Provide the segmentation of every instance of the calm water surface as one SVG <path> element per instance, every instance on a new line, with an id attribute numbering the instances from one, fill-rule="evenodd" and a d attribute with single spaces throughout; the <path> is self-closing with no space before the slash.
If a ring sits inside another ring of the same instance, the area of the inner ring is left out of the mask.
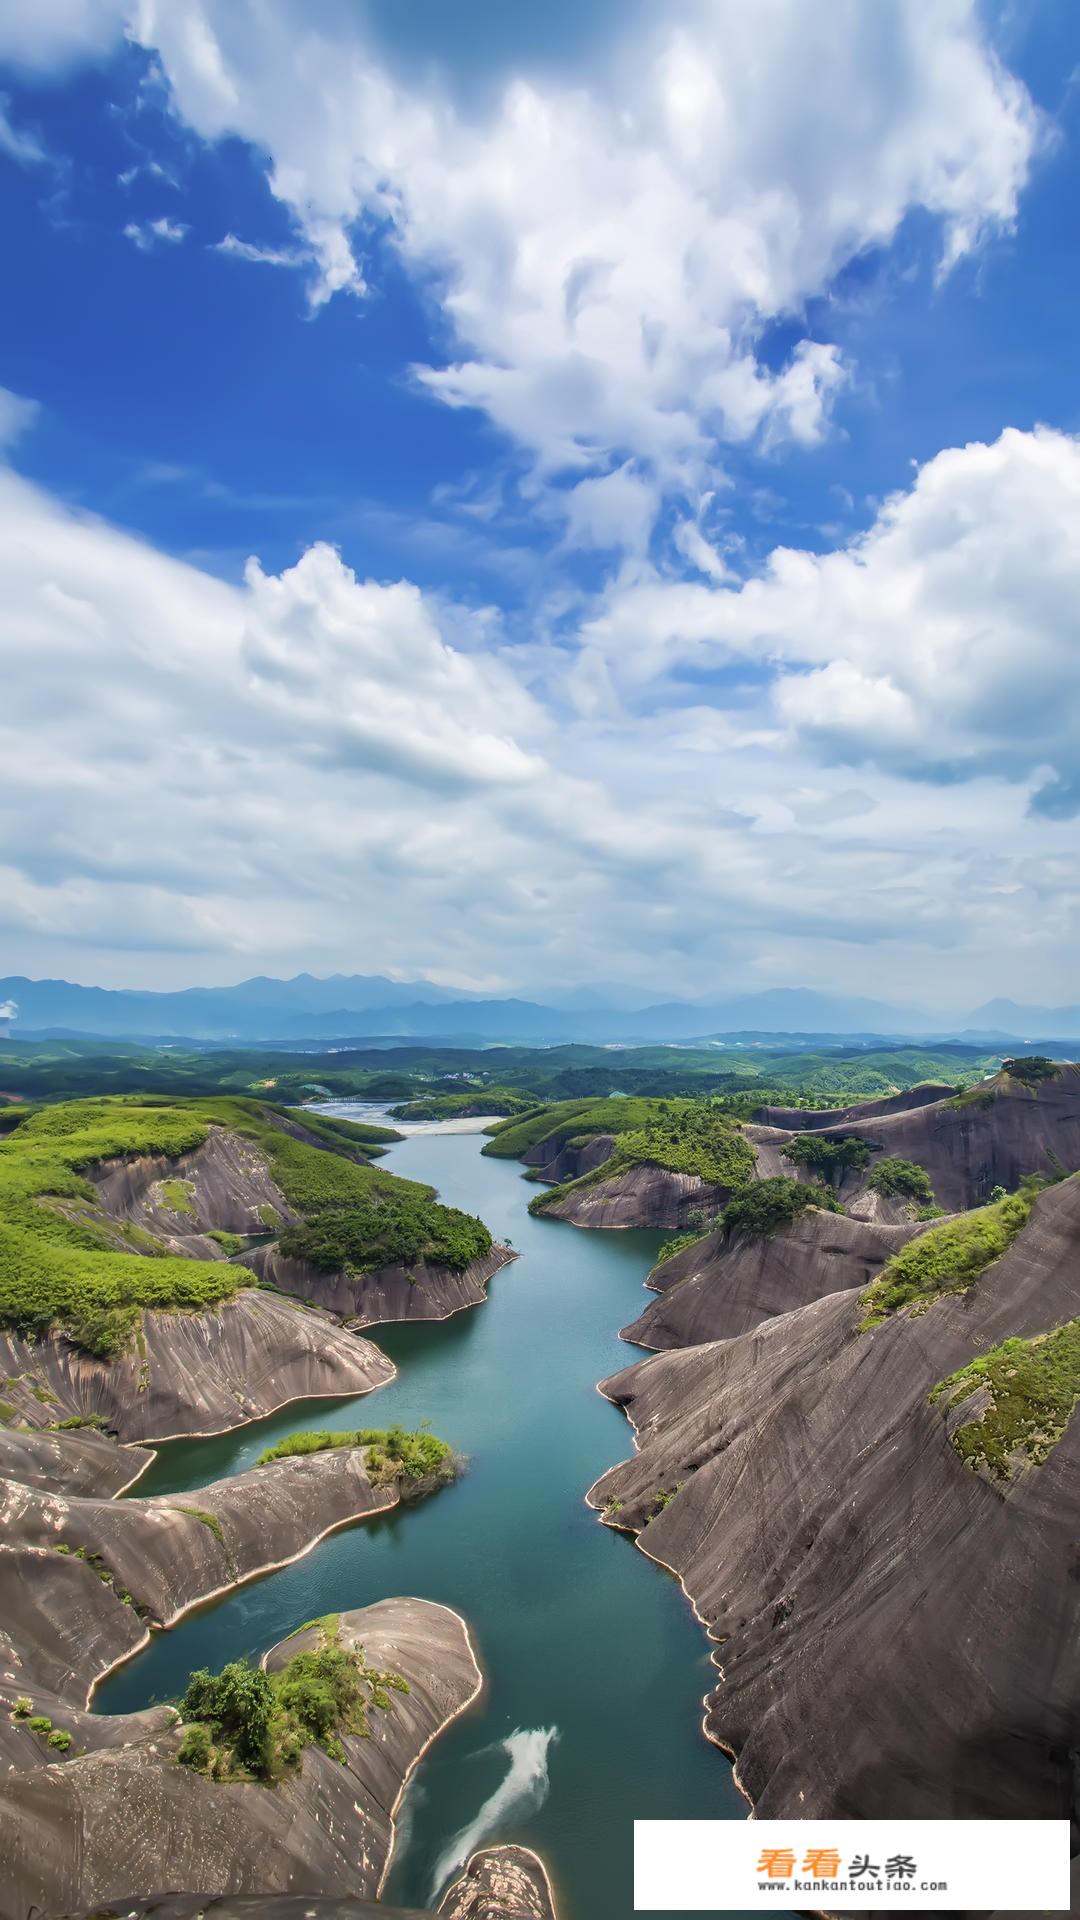
<path id="1" fill-rule="evenodd" d="M 486 1684 L 478 1701 L 436 1743 L 409 1785 L 386 1899 L 404 1905 L 426 1905 L 455 1862 L 482 1841 L 513 1839 L 542 1853 L 555 1884 L 561 1920 L 632 1920 L 632 1817 L 746 1817 L 725 1760 L 700 1734 L 701 1702 L 712 1674 L 703 1635 L 676 1583 L 587 1511 L 582 1496 L 598 1474 L 632 1449 L 626 1419 L 595 1392 L 595 1382 L 636 1357 L 616 1334 L 641 1309 L 641 1283 L 664 1237 L 656 1233 L 583 1231 L 527 1215 L 532 1193 L 517 1163 L 482 1159 L 480 1136 L 426 1133 L 397 1145 L 381 1164 L 435 1186 L 444 1200 L 479 1215 L 521 1255 L 494 1278 L 488 1304 L 439 1324 L 373 1330 L 400 1370 L 393 1385 L 361 1400 L 308 1402 L 224 1438 L 167 1445 L 136 1494 L 192 1488 L 243 1469 L 274 1439 L 301 1428 L 429 1422 L 471 1461 L 466 1478 L 423 1504 L 333 1535 L 303 1560 L 186 1619 L 112 1677 L 94 1697 L 99 1711 L 126 1711 L 179 1695 L 191 1669 L 262 1651 L 311 1616 L 400 1594 L 422 1596 L 453 1606 L 468 1619 Z"/>

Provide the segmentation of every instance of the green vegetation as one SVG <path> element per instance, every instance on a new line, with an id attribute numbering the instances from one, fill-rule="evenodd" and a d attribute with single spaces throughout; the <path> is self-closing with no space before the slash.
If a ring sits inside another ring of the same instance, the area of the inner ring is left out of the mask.
<path id="1" fill-rule="evenodd" d="M 330 1211 L 283 1232 L 278 1242 L 282 1254 L 309 1262 L 321 1271 L 341 1271 L 357 1274 L 396 1264 L 411 1266 L 421 1258 L 460 1271 L 492 1250 L 492 1235 L 480 1219 L 426 1198 L 426 1191 L 409 1182 L 396 1181 L 392 1190 L 373 1195 L 348 1207 Z"/>
<path id="2" fill-rule="evenodd" d="M 368 1736 L 370 1709 L 389 1710 L 392 1692 L 408 1693 L 408 1684 L 400 1675 L 368 1666 L 362 1648 L 350 1649 L 324 1643 L 314 1650 L 297 1653 L 281 1670 L 270 1675 L 241 1661 L 229 1663 L 215 1676 L 205 1669 L 193 1672 L 179 1708 L 186 1725 L 177 1761 L 217 1780 L 254 1779 L 270 1785 L 299 1762 L 306 1747 L 316 1744 L 334 1759 L 345 1761 L 341 1735 Z"/>
<path id="3" fill-rule="evenodd" d="M 867 1331 L 909 1305 L 915 1313 L 923 1312 L 944 1294 L 966 1292 L 986 1269 L 1007 1250 L 1029 1217 L 1031 1202 L 1026 1195 L 1018 1194 L 958 1217 L 915 1238 L 892 1257 L 861 1297 L 865 1311 L 859 1331 Z"/>
<path id="4" fill-rule="evenodd" d="M 536 1105 L 535 1095 L 518 1088 L 494 1086 L 466 1091 L 428 1094 L 390 1107 L 389 1112 L 392 1118 L 408 1121 L 439 1120 L 480 1116 L 513 1116 L 531 1111 Z"/>
<path id="5" fill-rule="evenodd" d="M 193 1202 L 194 1184 L 188 1180 L 176 1178 L 162 1180 L 160 1187 L 162 1205 L 168 1210 L 179 1214 L 194 1215 L 195 1209 Z"/>
<path id="6" fill-rule="evenodd" d="M 759 1104 L 778 1104 L 817 1109 L 895 1092 L 927 1081 L 965 1085 L 997 1070 L 1003 1057 L 982 1047 L 952 1043 L 928 1047 L 824 1041 L 796 1048 L 782 1036 L 762 1036 L 749 1043 L 673 1048 L 659 1045 L 614 1050 L 598 1045 L 569 1044 L 552 1047 L 449 1048 L 404 1042 L 390 1050 L 377 1046 L 318 1055 L 252 1048 L 204 1049 L 193 1043 L 157 1047 L 105 1039 L 29 1041 L 0 1039 L 0 1062 L 5 1084 L 29 1101 L 84 1095 L 156 1093 L 186 1100 L 229 1095 L 276 1103 L 304 1102 L 313 1096 L 403 1102 L 436 1094 L 509 1087 L 542 1102 L 606 1098 L 616 1089 L 633 1096 L 718 1098 L 738 1117 L 748 1117 Z M 352 1143 L 375 1155 L 394 1136 L 362 1122 Z M 302 1115 L 306 1126 L 347 1129 L 356 1123 L 328 1119 L 315 1106 Z M 0 1129 L 18 1125 L 23 1108 L 0 1110 Z"/>
<path id="7" fill-rule="evenodd" d="M 973 1468 L 984 1467 L 1003 1480 L 1025 1465 L 1042 1465 L 1063 1435 L 1080 1397 L 1080 1319 L 1075 1319 L 1051 1332 L 1030 1339 L 1010 1338 L 939 1383 L 930 1395 L 931 1402 L 943 1399 L 949 1407 L 956 1407 L 981 1388 L 990 1396 L 986 1410 L 954 1431 L 951 1442 L 963 1461 Z"/>
<path id="8" fill-rule="evenodd" d="M 47 1735 L 52 1729 L 51 1717 L 43 1715 L 32 1715 L 26 1723 L 31 1731 L 41 1735 Z"/>
<path id="9" fill-rule="evenodd" d="M 54 1729 L 47 1735 L 47 1747 L 61 1753 L 67 1752 L 72 1744 L 72 1736 L 69 1731 L 61 1729 Z"/>
<path id="10" fill-rule="evenodd" d="M 224 1230 L 211 1230 L 206 1236 L 222 1248 L 223 1252 L 230 1256 L 237 1254 L 243 1250 L 246 1244 L 245 1238 L 241 1235 Z"/>
<path id="11" fill-rule="evenodd" d="M 661 1265 L 684 1251 L 689 1247 L 698 1244 L 708 1236 L 705 1232 L 689 1231 L 676 1234 L 663 1246 L 657 1257 L 655 1265 Z"/>
<path id="12" fill-rule="evenodd" d="M 797 1219 L 807 1208 L 818 1208 L 837 1213 L 845 1212 L 830 1188 L 820 1184 L 806 1185 L 785 1177 L 774 1177 L 752 1184 L 734 1196 L 722 1210 L 720 1221 L 729 1233 L 741 1232 L 752 1236 L 768 1236 Z"/>
<path id="13" fill-rule="evenodd" d="M 19 1696 L 16 1701 L 10 1715 L 11 1719 L 20 1720 L 28 1718 L 33 1709 L 31 1698 L 24 1696 Z"/>
<path id="14" fill-rule="evenodd" d="M 1034 1090 L 1042 1083 L 1056 1077 L 1059 1071 L 1058 1066 L 1049 1057 L 1036 1055 L 1004 1059 L 1002 1070 L 1010 1078 Z"/>
<path id="15" fill-rule="evenodd" d="M 282 1219 L 278 1209 L 269 1203 L 261 1203 L 258 1208 L 259 1218 L 264 1228 L 271 1232 L 276 1232 L 282 1227 Z"/>
<path id="16" fill-rule="evenodd" d="M 369 1165 L 346 1123 L 315 1122 L 316 1147 L 276 1123 L 276 1112 L 253 1100 L 213 1099 L 188 1102 L 147 1097 L 137 1101 L 111 1099 L 71 1102 L 35 1110 L 12 1132 L 0 1135 L 0 1323 L 34 1339 L 56 1326 L 87 1351 L 106 1360 L 121 1354 L 138 1334 L 142 1309 L 200 1310 L 215 1306 L 253 1281 L 245 1267 L 163 1254 L 152 1259 L 116 1248 L 116 1223 L 104 1216 L 87 1172 L 103 1162 L 135 1156 L 178 1158 L 203 1144 L 212 1125 L 232 1128 L 259 1146 L 288 1205 L 305 1219 L 289 1231 L 287 1250 L 323 1266 L 350 1266 L 360 1270 L 428 1257 L 459 1268 L 492 1246 L 483 1223 L 436 1203 L 431 1189 Z M 162 1183 L 180 1188 L 189 1206 L 189 1182 Z"/>
<path id="17" fill-rule="evenodd" d="M 886 1196 L 915 1200 L 926 1206 L 934 1205 L 934 1195 L 929 1176 L 923 1167 L 916 1163 L 892 1156 L 886 1156 L 876 1163 L 869 1177 L 868 1187 Z"/>
<path id="18" fill-rule="evenodd" d="M 219 1544 L 224 1545 L 224 1534 L 221 1520 L 218 1516 L 204 1509 L 185 1506 L 174 1503 L 177 1511 L 183 1512 L 195 1518 L 209 1530 L 217 1540 Z"/>
<path id="19" fill-rule="evenodd" d="M 521 1158 L 534 1146 L 558 1137 L 572 1143 L 581 1143 L 599 1135 L 620 1135 L 648 1125 L 661 1112 L 667 1112 L 670 1103 L 632 1097 L 614 1096 L 606 1099 L 578 1099 L 535 1108 L 523 1115 L 491 1126 L 486 1130 L 490 1137 L 482 1152 L 490 1157 Z"/>
<path id="20" fill-rule="evenodd" d="M 387 1430 L 332 1431 L 324 1430 L 301 1432 L 288 1436 L 262 1453 L 255 1464 L 260 1466 L 282 1459 L 342 1448 L 365 1448 L 367 1474 L 373 1485 L 382 1485 L 401 1478 L 417 1480 L 436 1475 L 447 1481 L 455 1477 L 454 1460 L 450 1446 L 422 1427 L 410 1432 L 396 1424 Z"/>
<path id="21" fill-rule="evenodd" d="M 796 1165 L 811 1169 L 835 1186 L 846 1172 L 860 1170 L 869 1164 L 872 1152 L 881 1150 L 851 1134 L 835 1139 L 809 1132 L 797 1135 L 780 1149 L 782 1155 Z"/>
<path id="22" fill-rule="evenodd" d="M 531 1212 L 540 1212 L 564 1194 L 606 1180 L 634 1165 L 647 1164 L 696 1176 L 708 1184 L 739 1188 L 750 1179 L 755 1162 L 754 1151 L 731 1116 L 715 1104 L 683 1100 L 610 1100 L 605 1102 L 568 1103 L 499 1130 L 484 1151 L 504 1154 L 510 1144 L 518 1154 L 552 1136 L 564 1138 L 570 1146 L 582 1146 L 598 1136 L 614 1135 L 612 1154 L 590 1172 L 548 1190 L 531 1202 Z M 552 1126 L 552 1116 L 563 1115 Z"/>

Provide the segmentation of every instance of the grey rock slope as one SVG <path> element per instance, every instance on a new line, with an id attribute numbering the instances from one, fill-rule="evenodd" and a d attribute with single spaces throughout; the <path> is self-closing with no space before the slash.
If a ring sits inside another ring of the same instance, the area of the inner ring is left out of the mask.
<path id="1" fill-rule="evenodd" d="M 1041 1335 L 1080 1316 L 1080 1181 L 1068 1181 L 1039 1195 L 1023 1233 L 967 1292 L 942 1297 L 918 1318 L 906 1311 L 863 1333 L 858 1292 L 834 1293 L 734 1339 L 657 1355 L 603 1383 L 637 1429 L 639 1453 L 600 1479 L 588 1497 L 612 1522 L 635 1531 L 645 1552 L 676 1571 L 718 1647 L 718 1683 L 706 1702 L 705 1731 L 736 1756 L 739 1782 L 762 1816 L 1060 1817 L 1077 1812 L 1075 1755 L 1080 1717 L 1080 1419 L 1074 1414 L 1045 1462 L 993 1480 L 963 1464 L 949 1436 L 985 1410 L 982 1395 L 953 1410 L 929 1397 L 937 1382 L 1008 1337 Z"/>
<path id="2" fill-rule="evenodd" d="M 15 1480 L 29 1486 L 72 1494 L 114 1498 L 133 1484 L 155 1457 L 152 1451 L 135 1447 L 119 1448 L 111 1438 L 90 1428 L 69 1432 L 0 1428 L 0 1478 Z"/>
<path id="3" fill-rule="evenodd" d="M 438 1910 L 441 1920 L 557 1920 L 553 1894 L 544 1866 L 538 1856 L 523 1847 L 506 1846 L 487 1849 L 472 1856 L 461 1879 L 448 1890 Z"/>
<path id="4" fill-rule="evenodd" d="M 222 1258 L 221 1248 L 206 1237 L 213 1229 L 244 1235 L 264 1232 L 269 1208 L 284 1225 L 297 1219 L 270 1173 L 267 1159 L 255 1143 L 233 1129 L 212 1126 L 203 1145 L 176 1159 L 142 1156 L 105 1164 L 92 1174 L 103 1213 L 114 1222 L 126 1223 L 161 1240 L 173 1250 L 208 1258 Z M 171 1205 L 179 1186 L 183 1188 L 182 1205 Z"/>
<path id="5" fill-rule="evenodd" d="M 925 1083 L 902 1092 L 874 1099 L 854 1102 L 833 1109 L 811 1110 L 778 1106 L 763 1106 L 754 1113 L 755 1121 L 765 1126 L 795 1131 L 815 1130 L 834 1126 L 852 1119 L 865 1119 L 917 1109 L 954 1096 L 955 1088 L 949 1084 Z"/>
<path id="6" fill-rule="evenodd" d="M 202 1313 L 143 1312 L 141 1339 L 115 1361 L 96 1360 L 56 1332 L 43 1341 L 27 1342 L 8 1332 L 0 1336 L 0 1371 L 9 1377 L 4 1393 L 19 1421 L 43 1427 L 65 1416 L 96 1416 L 124 1441 L 156 1440 L 174 1436 L 219 1433 L 266 1414 L 297 1398 L 362 1395 L 394 1378 L 394 1366 L 378 1349 L 326 1317 L 252 1287 Z"/>
<path id="7" fill-rule="evenodd" d="M 655 1351 L 733 1337 L 829 1293 L 866 1285 L 884 1262 L 918 1230 L 912 1225 L 879 1226 L 812 1207 L 790 1224 L 770 1235 L 730 1234 L 722 1227 L 652 1268 L 645 1285 L 659 1295 L 620 1336 L 628 1341 Z"/>
<path id="8" fill-rule="evenodd" d="M 0 1486 L 0 1696 L 8 1700 L 43 1689 L 83 1707 L 97 1679 L 146 1641 L 148 1621 L 167 1625 L 197 1603 L 259 1573 L 299 1557 L 333 1529 L 392 1507 L 399 1499 L 397 1486 L 371 1486 L 362 1449 L 348 1448 L 282 1460 L 184 1494 L 120 1501 L 70 1496 L 6 1480 Z"/>
<path id="9" fill-rule="evenodd" d="M 731 1189 L 707 1183 L 695 1175 L 668 1170 L 649 1163 L 638 1163 L 610 1176 L 552 1199 L 543 1209 L 544 1218 L 559 1219 L 587 1228 L 683 1228 L 702 1215 L 717 1214 L 731 1194 Z"/>
<path id="10" fill-rule="evenodd" d="M 517 1256 L 507 1247 L 493 1245 L 489 1253 L 460 1271 L 421 1259 L 408 1268 L 398 1265 L 367 1273 L 324 1272 L 310 1263 L 284 1257 L 272 1243 L 243 1255 L 243 1262 L 262 1280 L 288 1295 L 312 1302 L 359 1327 L 413 1320 L 440 1320 L 485 1302 L 489 1279 Z"/>
<path id="11" fill-rule="evenodd" d="M 928 1172 L 938 1203 L 951 1212 L 983 1203 L 998 1184 L 1012 1191 L 1027 1173 L 1051 1176 L 1080 1169 L 1080 1067 L 1063 1063 L 1053 1078 L 1032 1089 L 1002 1073 L 957 1104 L 950 1098 L 911 1110 L 888 1112 L 874 1118 L 853 1108 L 851 1120 L 819 1130 L 823 1138 L 854 1135 L 880 1148 L 887 1155 L 914 1161 Z M 848 1174 L 838 1190 L 845 1203 L 864 1190 L 868 1172 Z"/>
<path id="12" fill-rule="evenodd" d="M 79 1920 L 436 1920 L 431 1910 L 402 1909 L 358 1899 L 286 1894 L 210 1898 L 188 1894 L 164 1894 L 157 1897 L 111 1900 L 106 1909 L 79 1916 Z M 519 1847 L 494 1847 L 471 1857 L 464 1877 L 449 1890 L 439 1910 L 439 1920 L 558 1920 L 544 1869 L 537 1856 Z"/>
<path id="13" fill-rule="evenodd" d="M 385 1712 L 371 1710 L 369 1738 L 344 1737 L 345 1762 L 332 1759 L 318 1747 L 307 1748 L 300 1767 L 271 1789 L 252 1782 L 219 1784 L 176 1764 L 179 1726 L 62 1763 L 0 1778 L 0 1912 L 5 1920 L 23 1920 L 30 1911 L 59 1914 L 114 1901 L 131 1887 L 194 1886 L 204 1895 L 300 1893 L 373 1901 L 381 1887 L 393 1842 L 393 1818 L 406 1780 L 429 1743 L 477 1694 L 482 1682 L 464 1622 L 448 1609 L 420 1600 L 394 1599 L 340 1617 L 340 1643 L 362 1645 L 369 1663 L 401 1674 L 410 1686 Z M 289 1641 L 269 1656 L 270 1662 L 287 1659 L 295 1646 Z"/>

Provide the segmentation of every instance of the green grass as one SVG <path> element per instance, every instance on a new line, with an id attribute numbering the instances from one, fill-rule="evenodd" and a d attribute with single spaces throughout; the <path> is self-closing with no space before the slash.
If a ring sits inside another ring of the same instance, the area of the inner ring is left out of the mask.
<path id="1" fill-rule="evenodd" d="M 195 1518 L 209 1530 L 217 1540 L 219 1544 L 224 1545 L 224 1534 L 220 1517 L 204 1509 L 176 1505 L 176 1510 L 183 1512 Z"/>
<path id="2" fill-rule="evenodd" d="M 619 1135 L 647 1125 L 674 1103 L 631 1097 L 568 1100 L 536 1108 L 525 1114 L 491 1126 L 486 1131 L 490 1137 L 482 1152 L 491 1157 L 520 1158 L 533 1147 L 558 1136 L 570 1140 L 583 1140 L 600 1135 Z"/>
<path id="3" fill-rule="evenodd" d="M 221 1097 L 190 1101 L 151 1097 L 68 1102 L 35 1110 L 0 1140 L 0 1324 L 35 1339 L 57 1326 L 86 1350 L 107 1360 L 123 1352 L 137 1333 L 143 1309 L 204 1311 L 253 1283 L 243 1267 L 170 1255 L 149 1258 L 115 1249 L 115 1223 L 103 1220 L 87 1172 L 106 1162 L 138 1156 L 178 1158 L 203 1144 L 213 1124 L 235 1130 L 259 1146 L 289 1207 L 304 1217 L 288 1249 L 321 1265 L 353 1265 L 362 1270 L 425 1256 L 461 1267 L 492 1245 L 483 1223 L 437 1204 L 430 1188 L 373 1167 L 335 1126 L 328 1128 L 334 1152 L 296 1139 L 276 1126 L 263 1102 Z"/>
<path id="4" fill-rule="evenodd" d="M 654 1265 L 661 1265 L 683 1252 L 689 1247 L 697 1244 L 708 1236 L 705 1232 L 689 1231 L 676 1234 L 663 1246 L 656 1259 Z"/>
<path id="5" fill-rule="evenodd" d="M 931 1402 L 942 1400 L 955 1408 L 978 1389 L 985 1389 L 991 1398 L 984 1412 L 952 1433 L 952 1444 L 964 1462 L 974 1468 L 985 1467 L 997 1478 L 1008 1479 L 1019 1467 L 1043 1465 L 1063 1435 L 1080 1398 L 1080 1319 L 1075 1319 L 1051 1332 L 1028 1339 L 1010 1338 L 940 1382 L 930 1395 Z"/>
<path id="6" fill-rule="evenodd" d="M 869 1188 L 886 1196 L 914 1200 L 923 1205 L 934 1205 L 934 1195 L 930 1179 L 925 1169 L 916 1163 L 893 1156 L 886 1156 L 876 1162 L 867 1182 Z"/>
<path id="7" fill-rule="evenodd" d="M 178 1178 L 172 1178 L 161 1181 L 160 1186 L 162 1205 L 168 1210 L 179 1214 L 194 1215 L 195 1209 L 193 1202 L 194 1185 L 191 1181 Z"/>
<path id="8" fill-rule="evenodd" d="M 553 1132 L 565 1136 L 569 1127 L 569 1144 L 580 1146 L 600 1134 L 615 1132 L 612 1154 L 592 1171 L 553 1187 L 533 1200 L 529 1212 L 541 1213 L 568 1193 L 608 1180 L 635 1165 L 646 1164 L 695 1176 L 708 1184 L 740 1189 L 752 1177 L 755 1153 L 735 1120 L 716 1105 L 682 1099 L 671 1101 L 622 1100 L 594 1103 L 583 1113 L 570 1114 Z M 524 1123 L 528 1132 L 535 1128 L 536 1120 Z M 617 1118 L 614 1128 L 611 1122 L 612 1110 Z"/>
<path id="9" fill-rule="evenodd" d="M 782 1176 L 767 1179 L 751 1185 L 733 1197 L 722 1210 L 720 1221 L 729 1233 L 740 1233 L 760 1237 L 769 1236 L 798 1218 L 810 1207 L 840 1213 L 844 1211 L 831 1189 L 822 1185 L 806 1185 Z"/>
<path id="10" fill-rule="evenodd" d="M 390 1710 L 393 1692 L 407 1694 L 410 1686 L 398 1673 L 370 1667 L 361 1648 L 350 1649 L 324 1643 L 314 1650 L 297 1653 L 281 1670 L 270 1675 L 241 1661 L 231 1662 L 215 1676 L 205 1669 L 192 1673 L 179 1708 L 186 1727 L 177 1756 L 179 1762 L 220 1781 L 253 1779 L 270 1786 L 300 1762 L 305 1748 L 316 1744 L 335 1760 L 346 1760 L 341 1736 L 368 1737 L 371 1709 Z"/>
<path id="11" fill-rule="evenodd" d="M 288 1436 L 261 1454 L 256 1463 L 261 1466 L 278 1460 L 344 1448 L 365 1448 L 368 1475 L 375 1486 L 403 1477 L 416 1480 L 435 1474 L 447 1479 L 455 1477 L 451 1447 L 422 1427 L 410 1432 L 396 1425 L 387 1430 L 307 1431 Z"/>
<path id="12" fill-rule="evenodd" d="M 892 1257 L 861 1297 L 864 1314 L 859 1331 L 871 1329 L 905 1307 L 921 1313 L 943 1295 L 967 1291 L 987 1268 L 1006 1251 L 1029 1218 L 1031 1202 L 1026 1195 L 1017 1194 L 949 1221 L 914 1239 Z"/>

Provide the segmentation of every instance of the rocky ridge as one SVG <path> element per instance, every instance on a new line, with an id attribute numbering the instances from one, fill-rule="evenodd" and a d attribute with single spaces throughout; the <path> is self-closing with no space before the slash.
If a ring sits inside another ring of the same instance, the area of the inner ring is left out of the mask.
<path id="1" fill-rule="evenodd" d="M 833 1292 L 730 1338 L 657 1355 L 603 1382 L 602 1391 L 626 1412 L 636 1431 L 638 1453 L 600 1479 L 588 1497 L 608 1523 L 632 1531 L 645 1552 L 677 1573 L 716 1646 L 717 1685 L 706 1701 L 705 1731 L 735 1757 L 737 1781 L 762 1817 L 1059 1817 L 1080 1814 L 1073 1755 L 1080 1712 L 1080 1611 L 1077 1607 L 1080 1422 L 1074 1415 L 1049 1435 L 1037 1405 L 1003 1476 L 958 1447 L 994 1412 L 993 1396 L 974 1385 L 962 1398 L 934 1393 L 939 1384 L 1008 1338 L 1039 1342 L 1080 1318 L 1080 1181 L 1070 1180 L 1040 1193 L 1018 1238 L 971 1285 L 867 1325 L 861 1288 Z"/>

